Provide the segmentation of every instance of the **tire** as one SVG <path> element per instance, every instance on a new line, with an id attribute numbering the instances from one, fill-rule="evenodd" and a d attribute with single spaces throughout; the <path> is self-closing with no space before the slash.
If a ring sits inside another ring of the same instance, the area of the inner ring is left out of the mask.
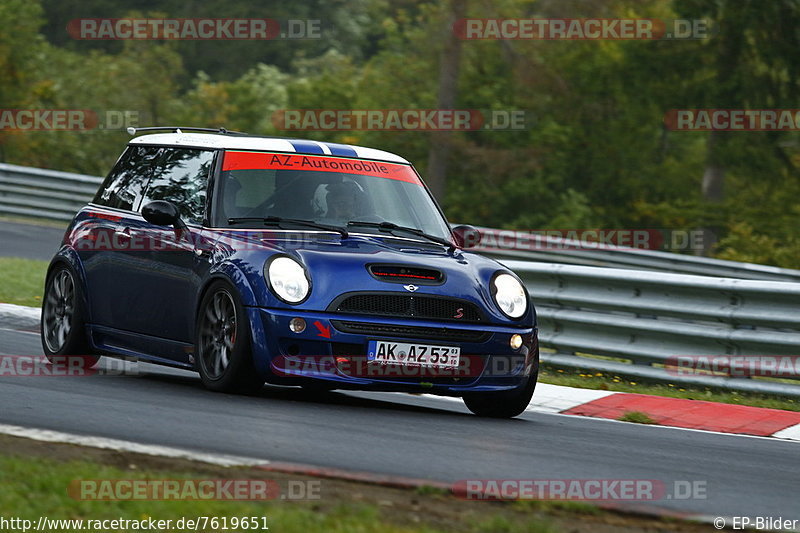
<path id="1" fill-rule="evenodd" d="M 46 280 L 42 311 L 41 328 L 41 341 L 44 354 L 51 363 L 63 364 L 65 355 L 83 359 L 82 366 L 89 369 L 98 362 L 100 356 L 92 355 L 87 340 L 85 326 L 85 314 L 82 291 L 72 267 L 62 263 L 53 267 Z"/>
<path id="2" fill-rule="evenodd" d="M 477 416 L 493 418 L 513 418 L 523 413 L 530 403 L 537 382 L 538 370 L 538 365 L 536 371 L 529 376 L 528 381 L 524 386 L 510 391 L 475 393 L 466 395 L 462 398 L 467 408 Z"/>
<path id="3" fill-rule="evenodd" d="M 249 323 L 237 291 L 224 281 L 215 281 L 209 287 L 200 303 L 197 314 L 195 343 L 197 367 L 205 387 L 213 391 L 220 392 L 249 394 L 258 391 L 264 385 L 264 380 L 260 378 L 252 362 L 250 330 Z"/>

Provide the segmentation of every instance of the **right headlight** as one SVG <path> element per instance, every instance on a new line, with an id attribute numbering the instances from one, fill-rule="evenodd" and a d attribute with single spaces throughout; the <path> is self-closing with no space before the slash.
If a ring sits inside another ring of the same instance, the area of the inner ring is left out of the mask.
<path id="1" fill-rule="evenodd" d="M 512 275 L 505 273 L 500 273 L 493 278 L 492 285 L 492 294 L 495 301 L 498 306 L 504 314 L 513 319 L 517 319 L 523 316 L 527 310 L 528 302 L 525 290 L 521 283 Z"/>
<path id="2" fill-rule="evenodd" d="M 310 291 L 310 283 L 304 267 L 298 262 L 287 256 L 278 256 L 271 260 L 266 267 L 266 276 L 270 287 L 276 296 L 287 303 L 292 304 L 296 304 L 305 300 Z"/>

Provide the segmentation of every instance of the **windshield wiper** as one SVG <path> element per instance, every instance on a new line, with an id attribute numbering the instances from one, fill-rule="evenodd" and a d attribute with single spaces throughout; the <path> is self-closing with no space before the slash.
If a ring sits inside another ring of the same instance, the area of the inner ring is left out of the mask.
<path id="1" fill-rule="evenodd" d="M 312 228 L 330 231 L 338 233 L 344 238 L 347 238 L 349 235 L 348 231 L 343 227 L 318 223 L 310 220 L 297 219 L 272 216 L 266 217 L 235 217 L 227 219 L 229 225 L 251 222 L 259 222 L 265 225 L 271 225 L 292 224 Z"/>
<path id="2" fill-rule="evenodd" d="M 429 234 L 416 228 L 404 226 L 400 226 L 394 223 L 386 221 L 381 222 L 349 221 L 347 224 L 348 227 L 355 226 L 371 227 L 388 232 L 399 231 L 409 233 L 418 236 L 447 247 L 449 252 L 456 250 L 454 244 L 446 239 Z"/>

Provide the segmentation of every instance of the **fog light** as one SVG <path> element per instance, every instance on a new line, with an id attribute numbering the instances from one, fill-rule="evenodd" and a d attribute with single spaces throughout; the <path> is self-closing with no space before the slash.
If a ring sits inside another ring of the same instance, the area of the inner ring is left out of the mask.
<path id="1" fill-rule="evenodd" d="M 511 336 L 510 341 L 510 345 L 512 349 L 516 350 L 518 349 L 522 346 L 523 342 L 522 336 L 518 334 L 515 334 Z"/>
<path id="2" fill-rule="evenodd" d="M 289 324 L 289 328 L 292 332 L 297 333 L 302 333 L 306 328 L 306 321 L 302 318 L 297 317 L 290 320 Z"/>

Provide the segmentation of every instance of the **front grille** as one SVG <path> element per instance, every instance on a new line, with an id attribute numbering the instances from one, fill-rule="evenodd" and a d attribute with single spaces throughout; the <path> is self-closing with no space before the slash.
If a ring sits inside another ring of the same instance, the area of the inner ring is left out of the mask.
<path id="1" fill-rule="evenodd" d="M 379 293 L 356 293 L 346 294 L 338 298 L 329 306 L 328 311 L 343 313 L 354 313 L 378 316 L 400 316 L 410 318 L 457 321 L 467 323 L 481 322 L 483 318 L 477 307 L 473 304 L 462 300 L 431 296 L 422 296 L 397 293 L 381 292 Z"/>
<path id="2" fill-rule="evenodd" d="M 370 323 L 336 320 L 331 320 L 332 325 L 341 332 L 368 335 L 377 335 L 387 337 L 402 337 L 479 343 L 487 341 L 491 334 L 487 332 L 461 329 L 429 327 L 410 326 L 376 323 Z"/>

